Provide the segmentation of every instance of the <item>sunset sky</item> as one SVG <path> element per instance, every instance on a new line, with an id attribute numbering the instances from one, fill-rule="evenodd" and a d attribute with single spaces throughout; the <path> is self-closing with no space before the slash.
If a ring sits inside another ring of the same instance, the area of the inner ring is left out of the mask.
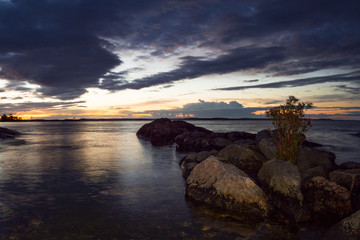
<path id="1" fill-rule="evenodd" d="M 302 101 L 313 103 L 315 107 L 307 113 L 313 118 L 360 119 L 360 1 L 303 0 L 299 1 L 279 0 L 177 0 L 140 0 L 0 0 L 0 114 L 11 113 L 32 119 L 105 118 L 209 117 L 241 118 L 246 117 L 262 117 L 265 110 L 283 103 L 289 95 L 294 95 Z"/>

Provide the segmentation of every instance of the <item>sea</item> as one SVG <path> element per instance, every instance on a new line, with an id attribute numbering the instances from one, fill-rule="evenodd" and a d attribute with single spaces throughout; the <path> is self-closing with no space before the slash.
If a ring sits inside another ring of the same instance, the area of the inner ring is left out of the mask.
<path id="1" fill-rule="evenodd" d="M 176 152 L 175 145 L 155 147 L 148 142 L 137 138 L 136 131 L 149 120 L 127 121 L 41 121 L 1 122 L 0 126 L 19 131 L 22 135 L 14 139 L 0 140 L 0 239 L 7 239 L 155 239 L 317 239 L 326 228 L 319 226 L 295 226 L 268 220 L 261 222 L 249 222 L 233 213 L 201 205 L 186 199 L 184 194 L 185 184 L 178 162 L 185 154 Z M 351 161 L 360 162 L 360 138 L 351 134 L 360 133 L 360 121 L 316 120 L 307 135 L 308 140 L 323 144 L 322 149 L 336 153 L 336 163 Z M 259 120 L 189 120 L 189 122 L 216 132 L 241 131 L 255 133 L 263 129 L 271 128 L 271 121 Z"/>

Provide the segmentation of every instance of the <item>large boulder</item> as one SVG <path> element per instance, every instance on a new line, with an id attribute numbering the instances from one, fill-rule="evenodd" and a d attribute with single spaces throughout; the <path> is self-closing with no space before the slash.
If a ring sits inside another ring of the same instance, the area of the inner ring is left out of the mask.
<path id="1" fill-rule="evenodd" d="M 297 165 L 299 169 L 300 174 L 303 178 L 305 172 L 309 169 L 316 167 L 321 167 L 327 176 L 328 176 L 329 172 L 336 170 L 338 167 L 336 163 L 335 162 L 335 154 L 330 152 L 317 150 L 312 148 L 310 148 L 304 147 L 300 149 L 297 161 Z"/>
<path id="2" fill-rule="evenodd" d="M 310 210 L 323 220 L 334 220 L 339 219 L 345 216 L 350 213 L 351 207 L 350 195 L 347 189 L 341 186 L 322 177 L 317 176 L 311 179 L 304 187 L 303 192 L 305 197 L 306 203 Z"/>
<path id="3" fill-rule="evenodd" d="M 268 161 L 263 164 L 258 174 L 259 181 L 261 182 L 264 189 L 265 189 L 273 203 L 273 205 L 277 206 L 287 217 L 296 222 L 308 221 L 308 216 L 306 210 L 302 208 L 303 202 L 304 197 L 301 191 L 301 180 L 299 172 L 296 165 L 293 165 L 290 161 L 286 161 L 273 159 Z"/>
<path id="4" fill-rule="evenodd" d="M 270 160 L 274 159 L 278 159 L 277 146 L 277 142 L 272 138 L 264 138 L 259 141 L 258 146 L 261 152 L 266 158 L 266 159 Z"/>
<path id="5" fill-rule="evenodd" d="M 360 239 L 360 211 L 358 211 L 347 217 L 345 218 L 335 225 L 333 226 L 321 236 L 320 240 L 330 240 L 337 239 L 356 240 Z"/>
<path id="6" fill-rule="evenodd" d="M 223 162 L 231 163 L 240 169 L 251 175 L 253 174 L 257 175 L 257 174 L 261 167 L 263 163 L 266 159 L 265 158 L 262 154 L 258 152 L 254 146 L 246 146 L 232 145 L 228 145 L 223 149 L 219 152 L 219 156 Z"/>
<path id="7" fill-rule="evenodd" d="M 164 118 L 160 119 L 157 119 L 150 123 L 144 125 L 140 128 L 136 134 L 139 138 L 143 139 L 148 140 L 155 146 L 160 146 L 174 143 L 176 136 L 184 132 L 189 131 L 199 131 L 209 133 L 210 131 L 203 128 L 197 127 L 192 124 L 188 123 L 184 121 L 177 121 Z"/>
<path id="8" fill-rule="evenodd" d="M 0 139 L 14 138 L 19 135 L 20 135 L 20 133 L 16 131 L 5 128 L 0 127 Z"/>
<path id="9" fill-rule="evenodd" d="M 260 187 L 255 184 L 247 174 L 238 168 L 231 164 L 222 163 L 217 157 L 210 157 L 205 160 L 194 167 L 186 181 L 186 196 L 191 199 L 200 202 L 213 206 L 223 208 L 234 211 L 244 216 L 251 218 L 263 218 L 268 217 L 271 209 L 267 197 Z"/>

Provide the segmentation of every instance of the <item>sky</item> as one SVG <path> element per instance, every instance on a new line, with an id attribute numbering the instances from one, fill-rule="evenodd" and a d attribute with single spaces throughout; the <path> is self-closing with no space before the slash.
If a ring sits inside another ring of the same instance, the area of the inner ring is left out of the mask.
<path id="1" fill-rule="evenodd" d="M 285 102 L 290 94 L 305 102 L 312 102 L 314 107 L 307 112 L 308 116 L 315 118 L 350 119 L 360 120 L 360 0 L 304 0 L 298 1 L 278 0 L 73 0 L 0 0 L 0 114 L 15 114 L 27 119 L 131 118 L 188 117 L 214 117 L 237 118 L 264 117 L 264 111 Z"/>

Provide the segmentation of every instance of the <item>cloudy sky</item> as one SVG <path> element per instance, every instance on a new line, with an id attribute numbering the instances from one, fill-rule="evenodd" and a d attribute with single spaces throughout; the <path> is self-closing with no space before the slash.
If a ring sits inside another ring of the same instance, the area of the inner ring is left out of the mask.
<path id="1" fill-rule="evenodd" d="M 294 95 L 302 101 L 313 102 L 315 107 L 308 112 L 310 116 L 322 118 L 360 119 L 360 1 L 304 0 L 298 1 L 278 0 L 121 0 L 0 0 L 0 113 L 11 113 L 34 119 L 98 118 L 185 117 L 261 117 L 265 110 L 283 103 L 289 95 Z"/>

